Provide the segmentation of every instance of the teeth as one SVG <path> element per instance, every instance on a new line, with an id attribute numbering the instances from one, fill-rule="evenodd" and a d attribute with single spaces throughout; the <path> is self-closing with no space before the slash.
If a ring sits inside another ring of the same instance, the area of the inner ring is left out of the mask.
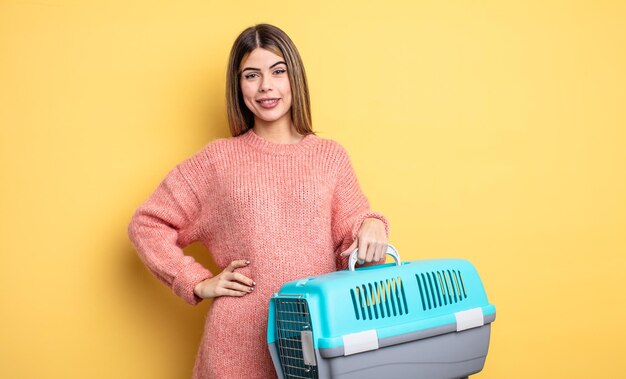
<path id="1" fill-rule="evenodd" d="M 259 102 L 266 104 L 273 103 L 277 101 L 277 99 L 273 99 L 275 100 L 262 100 Z"/>

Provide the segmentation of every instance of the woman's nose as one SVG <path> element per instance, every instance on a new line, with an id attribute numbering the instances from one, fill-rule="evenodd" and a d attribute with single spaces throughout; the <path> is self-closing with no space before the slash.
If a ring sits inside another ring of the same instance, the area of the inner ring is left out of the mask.
<path id="1" fill-rule="evenodd" d="M 264 75 L 261 80 L 260 82 L 260 86 L 259 88 L 260 92 L 265 92 L 271 89 L 271 78 L 267 76 Z"/>

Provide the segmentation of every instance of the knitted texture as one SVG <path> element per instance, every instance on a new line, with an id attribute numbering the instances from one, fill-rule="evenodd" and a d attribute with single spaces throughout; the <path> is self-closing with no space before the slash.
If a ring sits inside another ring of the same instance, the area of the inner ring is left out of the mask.
<path id="1" fill-rule="evenodd" d="M 339 256 L 354 240 L 363 220 L 371 216 L 382 220 L 388 237 L 390 225 L 383 215 L 370 210 L 368 201 L 362 192 L 346 150 L 337 142 L 311 134 L 294 144 L 278 144 L 265 139 L 250 130 L 240 136 L 214 140 L 172 169 L 146 201 L 137 208 L 128 227 L 129 237 L 141 259 L 152 273 L 188 303 L 194 305 L 203 300 L 192 292 L 198 283 L 215 275 L 181 250 L 194 241 L 201 241 L 211 253 L 217 265 L 223 270 L 232 260 L 245 259 L 251 261 L 248 266 L 235 270 L 257 282 L 254 291 L 242 297 L 216 297 L 207 316 L 193 371 L 193 378 L 237 378 L 260 379 L 277 378 L 266 341 L 268 301 L 284 282 L 347 268 L 348 258 Z"/>

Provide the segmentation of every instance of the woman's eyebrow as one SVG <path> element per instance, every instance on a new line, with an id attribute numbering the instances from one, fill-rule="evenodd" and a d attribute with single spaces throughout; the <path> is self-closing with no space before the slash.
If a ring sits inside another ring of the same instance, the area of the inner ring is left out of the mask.
<path id="1" fill-rule="evenodd" d="M 247 70 L 253 70 L 260 71 L 260 69 L 259 68 L 251 67 L 246 67 L 241 71 L 242 73 Z M 287 64 L 283 61 L 279 61 L 273 64 L 269 67 L 270 69 L 279 64 L 281 64 L 281 63 L 286 65 Z"/>

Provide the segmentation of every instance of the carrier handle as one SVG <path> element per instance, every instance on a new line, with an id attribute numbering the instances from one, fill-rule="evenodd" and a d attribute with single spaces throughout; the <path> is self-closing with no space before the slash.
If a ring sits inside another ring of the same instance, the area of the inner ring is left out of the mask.
<path id="1" fill-rule="evenodd" d="M 401 261 L 400 256 L 397 250 L 390 244 L 389 243 L 387 249 L 386 254 L 387 254 L 392 256 L 396 262 L 396 266 L 401 266 Z M 355 270 L 355 265 L 357 261 L 358 257 L 358 248 L 357 248 L 350 254 L 349 259 L 349 268 L 350 272 Z"/>

